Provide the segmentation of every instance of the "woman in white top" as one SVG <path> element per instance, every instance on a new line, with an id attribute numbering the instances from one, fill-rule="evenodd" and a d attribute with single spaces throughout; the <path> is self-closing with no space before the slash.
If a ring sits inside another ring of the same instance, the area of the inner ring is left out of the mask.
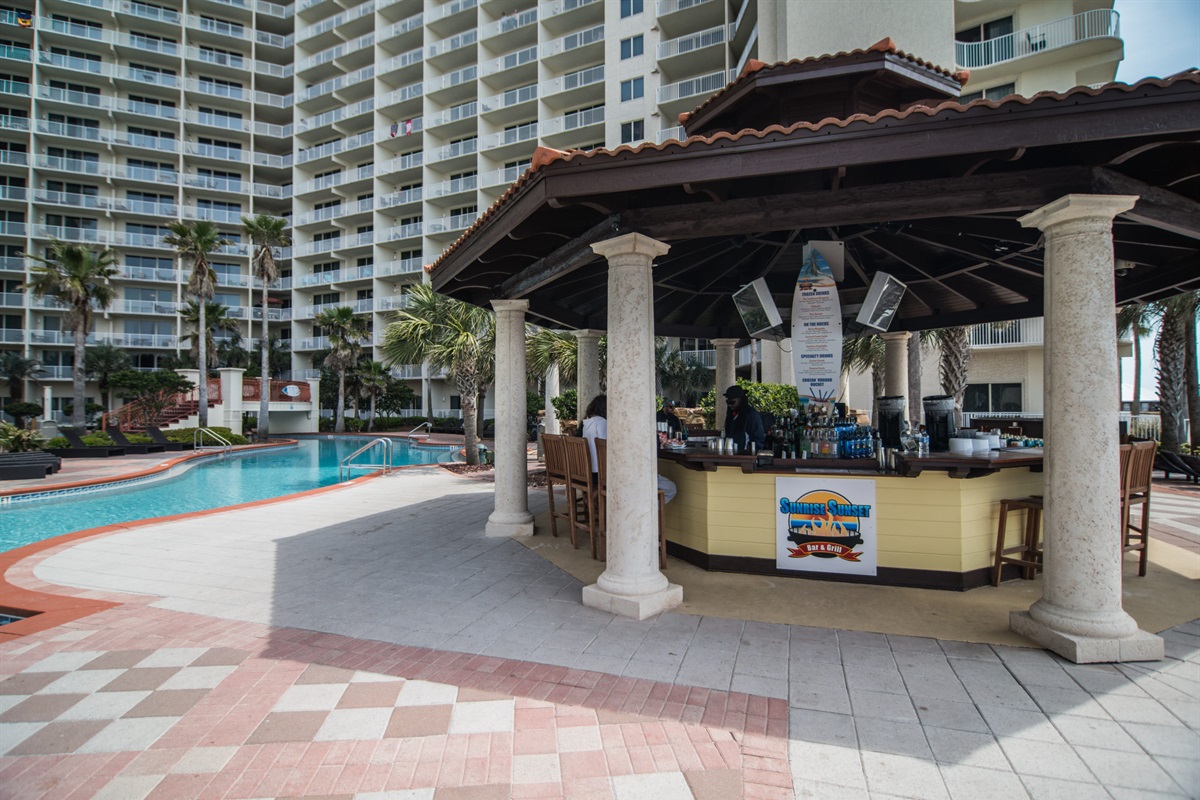
<path id="1" fill-rule="evenodd" d="M 607 408 L 606 395 L 602 394 L 596 396 L 587 407 L 581 427 L 581 434 L 588 442 L 592 469 L 594 476 L 598 471 L 598 463 L 595 442 L 596 437 L 607 439 L 607 422 L 606 418 Z"/>

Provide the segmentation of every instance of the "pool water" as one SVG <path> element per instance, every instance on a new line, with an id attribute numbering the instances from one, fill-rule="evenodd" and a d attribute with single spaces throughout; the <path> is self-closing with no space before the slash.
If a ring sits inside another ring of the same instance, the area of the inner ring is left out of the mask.
<path id="1" fill-rule="evenodd" d="M 189 468 L 180 467 L 172 477 L 122 488 L 27 502 L 14 502 L 0 506 L 0 552 L 66 533 L 111 524 L 230 506 L 299 492 L 338 483 L 340 460 L 371 440 L 366 438 L 339 438 L 303 440 L 296 448 L 268 450 L 224 459 L 213 459 Z M 407 441 L 394 440 L 394 465 L 432 464 L 447 457 L 447 449 L 412 448 Z M 379 463 L 383 457 L 378 449 L 359 455 L 359 463 Z M 369 470 L 355 469 L 346 477 L 357 477 L 368 474 Z"/>

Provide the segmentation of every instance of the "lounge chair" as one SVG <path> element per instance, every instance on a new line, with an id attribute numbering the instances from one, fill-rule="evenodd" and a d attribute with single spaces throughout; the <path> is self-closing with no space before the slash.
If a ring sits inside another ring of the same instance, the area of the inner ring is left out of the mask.
<path id="1" fill-rule="evenodd" d="M 169 440 L 165 435 L 162 430 L 155 426 L 151 425 L 146 425 L 146 432 L 155 444 L 164 446 L 167 451 L 174 452 L 188 450 L 192 450 L 194 446 L 192 442 L 177 442 Z"/>
<path id="2" fill-rule="evenodd" d="M 42 479 L 58 471 L 61 467 L 61 458 L 44 451 L 21 453 L 8 453 L 0 454 L 0 480 Z"/>
<path id="3" fill-rule="evenodd" d="M 106 432 L 116 445 L 124 448 L 128 454 L 136 454 L 159 453 L 164 452 L 166 448 L 161 444 L 136 444 L 129 441 L 122 431 L 117 426 L 106 430 Z"/>
<path id="4" fill-rule="evenodd" d="M 1161 451 L 1155 456 L 1154 469 L 1163 471 L 1165 479 L 1171 479 L 1172 472 L 1194 483 L 1200 483 L 1200 469 L 1195 469 L 1187 463 L 1182 455 L 1166 451 Z"/>
<path id="5" fill-rule="evenodd" d="M 84 443 L 79 433 L 74 428 L 59 428 L 59 433 L 66 438 L 70 446 L 66 448 L 50 448 L 49 452 L 62 458 L 103 458 L 126 455 L 126 450 L 121 447 L 97 446 L 89 446 Z"/>

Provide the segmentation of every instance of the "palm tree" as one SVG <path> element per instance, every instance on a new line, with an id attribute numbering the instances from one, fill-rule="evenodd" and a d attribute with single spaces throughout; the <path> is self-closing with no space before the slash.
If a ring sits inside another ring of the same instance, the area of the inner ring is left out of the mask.
<path id="1" fill-rule="evenodd" d="M 243 229 L 255 249 L 252 262 L 255 277 L 262 282 L 261 311 L 261 342 L 269 342 L 268 329 L 268 285 L 278 279 L 279 273 L 274 254 L 276 248 L 288 247 L 292 241 L 285 231 L 287 220 L 263 214 L 252 217 L 242 217 Z M 261 386 L 257 433 L 259 440 L 266 440 L 269 436 L 269 347 L 261 347 L 260 382 Z"/>
<path id="2" fill-rule="evenodd" d="M 942 391 L 955 398 L 955 427 L 962 427 L 962 411 L 963 399 L 967 385 L 969 367 L 971 359 L 970 326 L 957 326 L 933 330 L 930 333 L 940 352 L 939 373 Z"/>
<path id="3" fill-rule="evenodd" d="M 578 356 L 578 338 L 569 332 L 543 328 L 533 328 L 526 338 L 527 369 L 532 376 L 540 378 L 554 366 L 558 366 L 560 378 L 565 384 L 575 382 Z"/>
<path id="4" fill-rule="evenodd" d="M 217 340 L 215 348 L 219 366 L 246 369 L 250 366 L 252 355 L 244 346 L 242 336 L 235 324 L 231 331 L 231 335 Z"/>
<path id="5" fill-rule="evenodd" d="M 74 332 L 73 391 L 72 425 L 81 429 L 86 423 L 84 392 L 87 375 L 84 367 L 86 338 L 93 323 L 95 310 L 106 310 L 116 298 L 116 292 L 110 280 L 117 275 L 116 254 L 107 248 L 97 249 L 90 245 L 52 240 L 46 257 L 28 256 L 36 263 L 32 268 L 33 277 L 27 286 L 37 298 L 52 297 L 66 307 L 65 323 Z"/>
<path id="6" fill-rule="evenodd" d="M 228 307 L 216 302 L 206 302 L 201 304 L 195 300 L 190 300 L 180 312 L 182 319 L 193 327 L 193 332 L 182 337 L 181 342 L 189 343 L 189 352 L 199 364 L 200 352 L 205 353 L 208 368 L 214 368 L 220 365 L 221 352 L 215 341 L 215 334 L 218 330 L 237 334 L 240 348 L 240 334 L 237 321 L 228 317 Z M 200 337 L 201 324 L 205 327 L 205 335 Z"/>
<path id="7" fill-rule="evenodd" d="M 488 310 L 437 294 L 428 285 L 416 285 L 411 293 L 412 301 L 409 306 L 397 312 L 396 319 L 386 328 L 382 349 L 388 366 L 429 361 L 433 367 L 447 369 L 455 382 L 462 404 L 467 464 L 479 464 L 476 411 L 482 376 L 487 374 L 487 365 L 495 362 L 495 318 Z"/>
<path id="8" fill-rule="evenodd" d="M 359 365 L 358 372 L 359 381 L 363 392 L 369 399 L 370 404 L 367 431 L 372 432 L 376 413 L 376 400 L 387 392 L 394 379 L 384 364 L 378 361 L 372 360 Z"/>
<path id="9" fill-rule="evenodd" d="M 273 379 L 279 378 L 282 373 L 290 368 L 290 349 L 285 348 L 279 336 L 270 336 L 266 341 L 266 360 L 268 368 L 267 376 Z M 256 359 L 261 360 L 264 353 L 264 343 L 260 340 L 255 353 Z M 248 369 L 253 369 L 253 362 Z"/>
<path id="10" fill-rule="evenodd" d="M 1133 391 L 1130 409 L 1131 419 L 1137 417 L 1141 412 L 1140 390 L 1142 367 L 1140 341 L 1141 337 L 1149 335 L 1153 323 L 1158 316 L 1159 310 L 1156 304 L 1133 303 L 1119 308 L 1117 314 L 1117 332 L 1119 337 L 1128 331 L 1132 336 L 1132 344 L 1134 364 Z"/>
<path id="11" fill-rule="evenodd" d="M 110 399 L 111 394 L 110 377 L 116 373 L 130 368 L 131 360 L 127 352 L 109 343 L 100 343 L 87 350 L 84 363 L 84 368 L 88 378 L 97 380 L 103 404 L 106 412 L 111 409 Z"/>
<path id="12" fill-rule="evenodd" d="M 340 306 L 322 311 L 315 319 L 315 324 L 319 326 L 329 338 L 330 350 L 324 361 L 325 366 L 336 371 L 338 375 L 338 389 L 334 432 L 341 432 L 345 431 L 345 410 L 346 374 L 357 362 L 362 349 L 362 343 L 369 335 L 366 319 L 355 315 L 353 309 L 347 306 Z"/>
<path id="13" fill-rule="evenodd" d="M 36 382 L 44 372 L 43 364 L 36 359 L 26 358 L 16 351 L 2 351 L 0 355 L 0 376 L 8 382 L 10 401 L 21 402 L 25 400 L 26 383 L 31 380 Z"/>
<path id="14" fill-rule="evenodd" d="M 171 233 L 164 237 L 165 242 L 176 249 L 181 261 L 190 261 L 193 269 L 187 285 L 188 291 L 197 300 L 198 316 L 198 330 L 208 330 L 205 322 L 206 302 L 214 296 L 217 275 L 208 262 L 208 256 L 219 248 L 231 244 L 223 238 L 215 223 L 203 220 L 192 222 L 177 220 L 166 224 Z M 198 340 L 197 364 L 200 374 L 198 384 L 199 417 L 198 427 L 208 427 L 207 378 L 208 374 L 207 353 L 207 337 L 201 336 Z"/>
<path id="15" fill-rule="evenodd" d="M 1161 428 L 1160 437 L 1162 449 L 1178 453 L 1184 437 L 1184 418 L 1191 407 L 1196 414 L 1197 401 L 1187 396 L 1190 382 L 1196 381 L 1191 376 L 1196 369 L 1194 344 L 1197 309 L 1200 292 L 1192 291 L 1160 301 L 1156 304 L 1160 309 L 1160 328 L 1156 343 Z M 1187 347 L 1190 339 L 1193 348 Z M 1188 365 L 1189 349 L 1191 361 Z"/>
<path id="16" fill-rule="evenodd" d="M 847 373 L 851 370 L 862 372 L 870 370 L 872 374 L 872 414 L 871 418 L 875 425 L 879 426 L 878 398 L 884 395 L 886 379 L 886 346 L 881 336 L 874 334 L 843 339 L 842 348 L 842 371 Z"/>

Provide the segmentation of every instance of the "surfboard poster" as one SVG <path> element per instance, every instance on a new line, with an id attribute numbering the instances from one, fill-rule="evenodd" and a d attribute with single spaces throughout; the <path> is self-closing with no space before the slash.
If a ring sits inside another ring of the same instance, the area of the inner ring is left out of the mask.
<path id="1" fill-rule="evenodd" d="M 797 279 L 793 298 L 791 328 L 795 378 L 799 396 L 826 403 L 835 400 L 840 381 L 842 346 L 842 323 L 840 305 L 836 284 L 829 264 L 816 248 L 806 248 L 806 255 Z"/>

